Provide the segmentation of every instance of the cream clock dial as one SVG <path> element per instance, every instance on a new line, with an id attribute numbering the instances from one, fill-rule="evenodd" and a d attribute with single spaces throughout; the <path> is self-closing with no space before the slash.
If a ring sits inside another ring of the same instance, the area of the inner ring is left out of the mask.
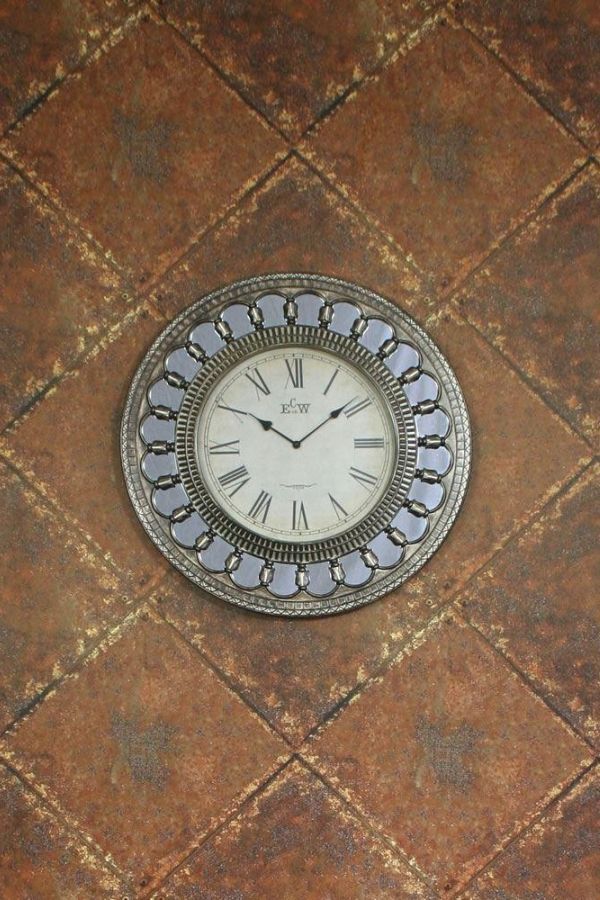
<path id="1" fill-rule="evenodd" d="M 390 482 L 397 453 L 396 431 L 392 413 L 376 382 L 339 356 L 319 350 L 299 349 L 293 345 L 256 354 L 234 365 L 216 385 L 206 400 L 198 422 L 197 454 L 207 487 L 215 502 L 235 520 L 265 537 L 298 543 L 339 535 L 357 523 L 376 507 Z"/>
<path id="2" fill-rule="evenodd" d="M 197 585 L 226 601 L 256 611 L 275 615 L 312 616 L 344 611 L 378 599 L 416 572 L 440 546 L 459 510 L 466 489 L 470 462 L 470 429 L 464 399 L 452 370 L 434 343 L 409 316 L 377 294 L 347 282 L 318 275 L 287 274 L 251 278 L 213 292 L 183 312 L 160 335 L 141 362 L 128 395 L 122 423 L 121 448 L 125 480 L 135 510 L 148 535 L 171 563 Z"/>

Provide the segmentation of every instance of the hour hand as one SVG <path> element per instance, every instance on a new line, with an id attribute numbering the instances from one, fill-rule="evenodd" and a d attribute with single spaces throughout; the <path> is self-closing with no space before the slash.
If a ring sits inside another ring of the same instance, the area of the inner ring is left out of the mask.
<path id="1" fill-rule="evenodd" d="M 331 411 L 327 418 L 322 421 L 304 436 L 298 443 L 301 444 L 309 437 L 322 427 L 329 421 L 332 419 L 336 419 L 341 413 L 353 400 L 348 401 L 340 407 Z"/>

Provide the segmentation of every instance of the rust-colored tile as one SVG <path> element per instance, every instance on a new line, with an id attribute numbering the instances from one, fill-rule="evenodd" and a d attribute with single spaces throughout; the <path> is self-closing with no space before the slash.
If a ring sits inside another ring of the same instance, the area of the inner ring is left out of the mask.
<path id="1" fill-rule="evenodd" d="M 459 304 L 466 317 L 488 336 L 534 383 L 542 395 L 575 427 L 593 441 L 600 439 L 600 394 L 597 367 L 600 350 L 600 308 L 597 289 L 597 274 L 600 268 L 600 178 L 594 169 L 581 175 L 522 232 L 503 246 L 484 269 L 471 279 L 459 296 Z"/>
<path id="2" fill-rule="evenodd" d="M 581 154 L 580 148 L 515 83 L 503 69 L 467 32 L 442 23 L 396 60 L 325 121 L 306 151 L 332 174 L 367 212 L 371 213 L 404 249 L 413 253 L 418 264 L 434 273 L 442 289 L 468 270 L 513 223 L 522 217 L 556 181 L 565 177 Z"/>
<path id="3" fill-rule="evenodd" d="M 600 778 L 597 769 L 582 780 L 569 794 L 522 839 L 510 847 L 473 886 L 466 895 L 472 900 L 564 900 L 569 897 L 579 900 L 596 900 L 600 893 L 600 832 L 598 828 L 598 813 L 600 806 Z"/>
<path id="4" fill-rule="evenodd" d="M 230 678 L 241 693 L 266 719 L 295 745 L 301 744 L 307 733 L 333 712 L 339 703 L 352 689 L 392 656 L 415 630 L 424 626 L 438 600 L 423 589 L 401 590 L 377 602 L 347 614 L 316 619 L 298 620 L 268 617 L 243 611 L 205 594 L 177 574 L 161 586 L 161 611 L 188 639 L 196 645 Z"/>
<path id="5" fill-rule="evenodd" d="M 417 579 L 408 582 L 404 590 L 427 590 L 433 595 L 449 596 L 503 544 L 507 537 L 530 518 L 552 495 L 590 459 L 590 450 L 523 382 L 495 350 L 469 325 L 446 309 L 431 318 L 426 326 L 454 368 L 465 395 L 471 421 L 473 448 L 471 475 L 464 505 L 448 538 Z"/>
<path id="6" fill-rule="evenodd" d="M 282 271 L 317 272 L 357 281 L 386 295 L 415 314 L 427 310 L 427 300 L 419 277 L 401 254 L 396 252 L 375 232 L 368 228 L 345 203 L 302 163 L 293 159 L 283 165 L 258 192 L 246 200 L 222 226 L 206 235 L 186 258 L 169 274 L 156 291 L 157 301 L 171 316 L 207 292 L 227 282 L 253 274 Z"/>
<path id="7" fill-rule="evenodd" d="M 6 751 L 17 767 L 41 784 L 51 800 L 58 803 L 125 871 L 132 872 L 141 886 L 165 874 L 196 837 L 278 764 L 282 745 L 233 693 L 227 690 L 196 654 L 167 624 L 154 621 L 149 612 L 130 620 L 123 634 L 110 642 L 75 676 L 68 679 L 8 738 Z"/>
<path id="8" fill-rule="evenodd" d="M 72 69 L 127 12 L 127 0 L 71 0 L 67 3 L 57 3 L 52 0 L 24 4 L 23 0 L 3 0 L 0 16 L 0 27 L 2 31 L 2 52 L 0 56 L 0 126 L 1 131 L 34 106 L 48 89 L 63 77 L 66 71 Z"/>
<path id="9" fill-rule="evenodd" d="M 124 38 L 96 58 L 83 72 L 68 80 L 10 139 L 9 153 L 13 148 L 31 173 L 77 217 L 85 228 L 142 281 L 166 268 L 185 248 L 189 241 L 233 201 L 234 196 L 271 164 L 283 144 L 203 62 L 199 54 L 169 27 L 146 18 L 129 29 Z"/>
<path id="10" fill-rule="evenodd" d="M 284 898 L 288 900 L 349 900 L 361 898 L 403 898 L 432 898 L 436 896 L 378 838 L 374 838 L 338 798 L 324 786 L 322 782 L 297 763 L 292 763 L 243 813 L 207 843 L 181 868 L 160 893 L 161 900 L 188 900 L 202 897 L 247 899 L 254 898 Z"/>
<path id="11" fill-rule="evenodd" d="M 39 403 L 5 440 L 6 451 L 19 467 L 27 472 L 93 539 L 103 551 L 108 552 L 134 590 L 144 587 L 151 578 L 167 568 L 167 563 L 146 536 L 134 513 L 126 491 L 121 467 L 119 437 L 120 421 L 127 391 L 137 365 L 153 339 L 164 324 L 155 313 L 143 310 L 127 317 L 118 335 L 94 350 L 79 370 L 69 375 Z"/>
<path id="12" fill-rule="evenodd" d="M 43 808 L 12 773 L 0 767 L 0 894 L 4 900 L 77 900 L 83 897 L 105 898 L 111 900 L 126 894 L 126 887 L 105 865 L 98 860 Z"/>
<path id="13" fill-rule="evenodd" d="M 350 85 L 360 80 L 403 36 L 412 31 L 440 4 L 440 0 L 409 0 L 405 2 L 377 0 L 368 3 L 352 0 L 341 5 L 322 0 L 306 4 L 275 0 L 267 4 L 207 2 L 199 3 L 194 0 L 161 0 L 161 7 L 167 16 L 232 79 L 239 91 L 272 122 L 293 138 L 297 136 L 336 101 Z"/>
<path id="14" fill-rule="evenodd" d="M 496 847 L 589 762 L 586 747 L 540 702 L 469 627 L 449 620 L 430 629 L 425 642 L 405 655 L 350 705 L 310 748 L 310 758 L 410 856 L 446 890 L 452 890 L 477 871 Z"/>
<path id="15" fill-rule="evenodd" d="M 600 466 L 589 471 L 515 544 L 508 547 L 494 564 L 473 583 L 461 601 L 470 620 L 479 628 L 531 678 L 542 695 L 546 696 L 567 719 L 590 739 L 600 744 L 600 610 L 597 599 L 600 571 L 598 512 L 600 505 Z"/>
<path id="16" fill-rule="evenodd" d="M 24 184 L 20 179 L 1 167 L 0 172 L 0 263 L 4 274 L 0 302 L 0 350 L 3 376 L 0 386 L 0 426 L 25 409 L 42 387 L 75 359 L 116 315 L 123 315 L 126 307 L 119 279 L 86 247 L 79 246 L 73 236 Z"/>
<path id="17" fill-rule="evenodd" d="M 2 466 L 0 470 L 0 489 L 3 500 L 3 511 L 0 520 L 0 564 L 3 586 L 0 610 L 0 730 L 22 712 L 41 690 L 56 678 L 112 624 L 125 614 L 122 587 L 117 577 L 102 566 L 80 539 L 75 539 L 33 492 L 25 488 L 19 478 Z"/>
<path id="18" fill-rule="evenodd" d="M 524 3 L 519 0 L 458 0 L 457 11 L 464 21 L 523 78 L 529 89 L 562 121 L 592 145 L 600 140 L 600 17 L 597 3 L 593 0 L 538 0 Z"/>

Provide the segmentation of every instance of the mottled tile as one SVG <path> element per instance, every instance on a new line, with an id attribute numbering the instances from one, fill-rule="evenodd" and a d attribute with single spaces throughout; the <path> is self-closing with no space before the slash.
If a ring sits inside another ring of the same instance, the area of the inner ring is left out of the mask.
<path id="1" fill-rule="evenodd" d="M 471 900 L 563 900 L 570 897 L 579 900 L 596 900 L 600 893 L 600 831 L 598 827 L 598 815 L 600 807 L 600 781 L 597 769 L 586 777 L 520 840 L 507 849 L 481 878 L 477 880 L 466 895 Z"/>
<path id="2" fill-rule="evenodd" d="M 442 289 L 462 275 L 489 250 L 490 246 L 548 192 L 557 180 L 565 178 L 582 154 L 576 142 L 563 134 L 555 122 L 532 101 L 494 59 L 468 33 L 449 24 L 440 24 L 398 58 L 325 121 L 306 149 L 317 164 L 322 165 L 363 208 L 374 217 L 422 267 L 432 272 Z"/>
<path id="3" fill-rule="evenodd" d="M 459 0 L 457 7 L 458 16 L 472 29 L 519 74 L 529 88 L 558 118 L 592 145 L 600 141 L 600 79 L 600 14 L 596 0 L 530 0 L 524 3 L 517 0 Z"/>
<path id="4" fill-rule="evenodd" d="M 383 842 L 369 833 L 356 817 L 321 781 L 299 764 L 293 763 L 222 831 L 210 840 L 169 880 L 160 894 L 161 900 L 221 900 L 227 896 L 241 900 L 259 897 L 292 900 L 349 900 L 361 898 L 431 898 L 435 896 Z"/>
<path id="5" fill-rule="evenodd" d="M 167 568 L 167 563 L 146 536 L 133 511 L 125 486 L 120 459 L 120 421 L 129 385 L 142 356 L 164 324 L 155 313 L 143 309 L 127 316 L 118 332 L 93 350 L 80 369 L 67 375 L 16 427 L 5 439 L 5 451 L 54 501 L 88 533 L 101 549 L 109 554 L 127 580 L 134 593 Z"/>
<path id="6" fill-rule="evenodd" d="M 126 35 L 70 80 L 11 136 L 7 152 L 14 151 L 36 180 L 40 181 L 123 266 L 135 273 L 141 282 L 163 270 L 183 251 L 190 240 L 231 203 L 244 186 L 272 164 L 283 143 L 202 61 L 199 54 L 168 26 L 145 17 L 126 31 Z"/>
<path id="7" fill-rule="evenodd" d="M 600 385 L 596 364 L 600 355 L 600 310 L 597 273 L 600 269 L 600 178 L 594 169 L 588 169 L 554 200 L 521 232 L 506 243 L 493 257 L 487 266 L 470 279 L 457 300 L 465 316 L 488 336 L 534 384 L 538 391 L 575 427 L 593 441 L 600 439 Z"/>
<path id="8" fill-rule="evenodd" d="M 600 467 L 593 467 L 517 542 L 509 546 L 492 566 L 473 583 L 459 601 L 469 619 L 524 671 L 544 696 L 577 728 L 591 740 L 600 744 L 600 612 L 597 599 L 600 576 L 598 513 L 600 506 Z"/>
<path id="9" fill-rule="evenodd" d="M 46 810 L 12 773 L 0 766 L 0 894 L 4 900 L 81 900 L 83 896 L 113 900 L 126 894 L 126 888 L 118 877 L 98 859 Z"/>
<path id="10" fill-rule="evenodd" d="M 338 99 L 350 85 L 359 81 L 404 36 L 414 30 L 440 4 L 440 0 L 371 0 L 367 3 L 351 0 L 342 6 L 324 0 L 308 3 L 293 3 L 288 0 L 273 0 L 267 5 L 236 0 L 199 2 L 195 0 L 160 0 L 160 5 L 169 20 L 174 23 L 225 72 L 242 94 L 271 121 L 291 137 L 296 137 Z"/>
<path id="11" fill-rule="evenodd" d="M 0 352 L 3 363 L 3 375 L 0 387 L 0 426 L 25 409 L 48 382 L 76 359 L 111 321 L 126 311 L 123 287 L 114 273 L 87 247 L 81 245 L 59 220 L 20 179 L 2 166 L 0 170 L 0 263 L 4 275 L 0 302 Z"/>
<path id="12" fill-rule="evenodd" d="M 103 631 L 125 614 L 123 587 L 115 574 L 103 567 L 80 538 L 75 538 L 50 510 L 9 470 L 0 466 L 0 489 L 3 501 L 3 512 L 0 518 L 0 563 L 3 586 L 0 608 L 0 730 L 26 709 L 33 699 L 99 638 Z"/>
<path id="13" fill-rule="evenodd" d="M 587 748 L 541 703 L 469 627 L 448 619 L 431 629 L 423 642 L 407 653 L 351 703 L 308 749 L 312 761 L 410 856 L 446 890 L 453 890 L 479 869 L 496 847 L 589 763 Z"/>
<path id="14" fill-rule="evenodd" d="M 66 680 L 7 740 L 7 752 L 15 765 L 38 783 L 53 802 L 58 802 L 122 869 L 133 874 L 141 887 L 167 872 L 195 838 L 277 765 L 283 745 L 201 661 L 197 653 L 164 623 L 143 612 L 129 621 L 119 637 L 113 637 L 77 675 Z"/>
<path id="15" fill-rule="evenodd" d="M 400 253 L 394 251 L 386 241 L 365 225 L 345 203 L 302 163 L 292 158 L 281 167 L 260 190 L 245 200 L 222 226 L 206 235 L 186 258 L 170 273 L 157 289 L 155 295 L 161 307 L 171 316 L 210 290 L 236 279 L 255 274 L 286 271 L 323 273 L 357 281 L 384 294 L 414 314 L 426 311 L 428 302 L 421 279 Z"/>
<path id="16" fill-rule="evenodd" d="M 20 0 L 3 0 L 0 16 L 0 126 L 2 130 L 37 104 L 45 92 L 64 77 L 65 73 L 77 65 L 80 61 L 128 12 L 128 0 L 71 0 L 59 3 L 48 0 L 24 2 Z"/>

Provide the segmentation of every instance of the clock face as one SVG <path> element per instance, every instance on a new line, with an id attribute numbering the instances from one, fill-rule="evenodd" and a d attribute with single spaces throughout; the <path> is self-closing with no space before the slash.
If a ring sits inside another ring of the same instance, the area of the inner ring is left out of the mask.
<path id="1" fill-rule="evenodd" d="M 197 427 L 196 452 L 207 489 L 217 505 L 236 522 L 266 538 L 299 543 L 338 536 L 368 516 L 377 506 L 390 484 L 398 451 L 395 421 L 385 396 L 376 382 L 350 362 L 322 349 L 293 346 L 266 349 L 234 364 L 216 383 L 203 404 Z"/>
<path id="2" fill-rule="evenodd" d="M 194 582 L 224 600 L 262 613 L 298 616 L 321 615 L 363 605 L 396 588 L 428 559 L 447 534 L 464 496 L 469 469 L 470 439 L 467 412 L 455 376 L 431 339 L 395 305 L 359 286 L 322 276 L 289 274 L 257 277 L 222 288 L 182 312 L 149 349 L 134 378 L 124 411 L 121 439 L 123 466 L 130 497 L 144 528 L 171 563 Z"/>

